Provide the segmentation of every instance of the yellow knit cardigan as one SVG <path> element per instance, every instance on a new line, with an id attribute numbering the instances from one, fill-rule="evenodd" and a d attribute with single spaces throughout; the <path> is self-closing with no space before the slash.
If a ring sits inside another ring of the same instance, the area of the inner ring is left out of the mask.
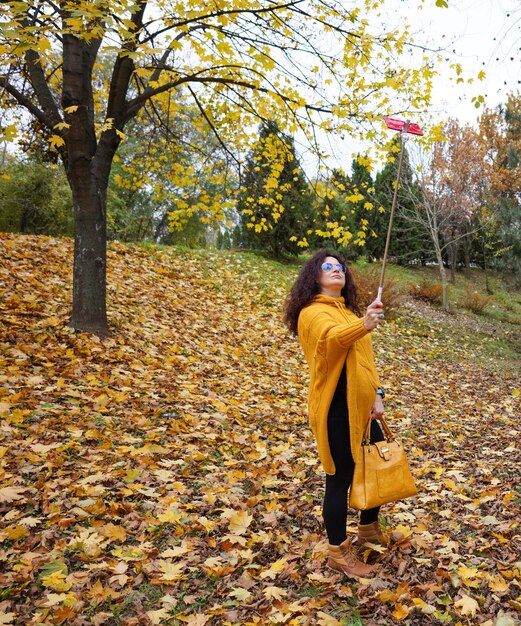
<path id="1" fill-rule="evenodd" d="M 361 446 L 362 436 L 380 385 L 376 369 L 370 336 L 361 319 L 345 306 L 344 298 L 335 298 L 321 294 L 316 296 L 311 304 L 301 310 L 298 320 L 298 337 L 310 370 L 310 382 L 308 398 L 309 421 L 317 443 L 319 457 L 324 470 L 327 474 L 334 475 L 336 470 L 330 451 L 328 439 L 327 422 L 330 405 L 345 362 L 347 373 L 347 400 L 349 419 L 351 453 L 356 464 Z"/>

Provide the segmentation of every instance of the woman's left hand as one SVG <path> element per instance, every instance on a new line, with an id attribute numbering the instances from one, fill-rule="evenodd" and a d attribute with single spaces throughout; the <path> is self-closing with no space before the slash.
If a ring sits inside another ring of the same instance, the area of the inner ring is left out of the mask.
<path id="1" fill-rule="evenodd" d="M 371 411 L 371 415 L 372 419 L 379 418 L 383 416 L 384 412 L 384 406 L 383 401 L 380 395 L 376 393 L 376 398 L 372 407 Z"/>

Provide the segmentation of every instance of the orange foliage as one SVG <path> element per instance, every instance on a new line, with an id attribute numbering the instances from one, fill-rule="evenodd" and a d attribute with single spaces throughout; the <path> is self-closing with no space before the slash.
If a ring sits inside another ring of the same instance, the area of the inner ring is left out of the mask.
<path id="1" fill-rule="evenodd" d="M 411 295 L 416 299 L 432 304 L 440 305 L 442 303 L 443 293 L 443 289 L 441 283 L 438 282 L 434 283 L 429 281 L 426 277 L 422 277 L 421 283 L 411 286 L 410 291 Z"/>

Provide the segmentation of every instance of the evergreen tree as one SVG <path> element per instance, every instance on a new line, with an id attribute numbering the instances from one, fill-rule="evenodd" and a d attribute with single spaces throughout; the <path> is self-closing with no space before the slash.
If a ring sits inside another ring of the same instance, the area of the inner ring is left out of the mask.
<path id="1" fill-rule="evenodd" d="M 497 209 L 496 213 L 499 224 L 499 231 L 501 239 L 501 248 L 498 252 L 496 266 L 502 270 L 515 275 L 518 281 L 521 280 L 521 98 L 510 97 L 506 105 L 500 108 L 500 114 L 503 118 L 505 144 L 503 157 L 498 165 L 505 171 L 504 179 L 507 184 L 503 185 L 497 198 Z"/>
<path id="2" fill-rule="evenodd" d="M 350 183 L 350 193 L 351 211 L 353 222 L 353 229 L 356 234 L 355 242 L 360 248 L 358 253 L 368 257 L 378 256 L 378 240 L 381 229 L 382 214 L 375 205 L 374 184 L 371 173 L 365 163 L 365 158 L 359 155 L 352 161 Z"/>
<path id="3" fill-rule="evenodd" d="M 483 266 L 498 269 L 520 281 L 521 273 L 521 94 L 510 94 L 505 104 L 493 109 L 485 109 L 479 121 L 480 138 L 487 147 L 487 164 L 492 173 L 490 187 L 487 201 L 482 209 L 483 224 L 476 242 Z"/>
<path id="4" fill-rule="evenodd" d="M 321 235 L 320 246 L 339 251 L 345 258 L 354 259 L 358 256 L 358 251 L 347 242 L 343 244 L 338 242 L 338 237 L 335 233 L 335 229 L 340 225 L 351 235 L 350 242 L 353 238 L 352 233 L 355 229 L 355 220 L 354 209 L 347 199 L 351 185 L 349 177 L 339 169 L 334 169 L 329 179 L 321 182 L 322 193 L 317 212 L 318 230 Z"/>
<path id="5" fill-rule="evenodd" d="M 260 125 L 258 142 L 248 155 L 237 207 L 241 221 L 239 234 L 240 244 L 246 247 L 260 249 L 271 256 L 280 259 L 298 255 L 309 243 L 308 239 L 313 226 L 313 200 L 311 191 L 295 153 L 293 140 L 281 132 L 276 122 L 268 121 Z"/>

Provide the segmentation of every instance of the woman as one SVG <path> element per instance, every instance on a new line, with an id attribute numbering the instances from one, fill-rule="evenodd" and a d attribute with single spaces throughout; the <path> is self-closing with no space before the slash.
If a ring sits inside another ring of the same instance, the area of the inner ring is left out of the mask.
<path id="1" fill-rule="evenodd" d="M 290 331 L 297 335 L 310 369 L 309 414 L 310 425 L 316 439 L 320 461 L 326 473 L 325 495 L 323 505 L 323 518 L 329 542 L 329 566 L 350 576 L 366 577 L 371 574 L 374 568 L 356 559 L 351 550 L 346 531 L 348 493 L 367 420 L 381 417 L 384 411 L 382 391 L 376 370 L 370 335 L 384 317 L 382 301 L 376 300 L 370 304 L 363 317 L 359 307 L 356 287 L 345 260 L 339 255 L 328 250 L 320 250 L 303 266 L 286 301 L 284 320 Z M 361 512 L 358 528 L 358 543 L 372 542 L 387 546 L 391 540 L 380 529 L 378 517 L 379 508 Z M 374 420 L 371 425 L 372 441 L 382 441 L 384 437 L 378 422 Z"/>

